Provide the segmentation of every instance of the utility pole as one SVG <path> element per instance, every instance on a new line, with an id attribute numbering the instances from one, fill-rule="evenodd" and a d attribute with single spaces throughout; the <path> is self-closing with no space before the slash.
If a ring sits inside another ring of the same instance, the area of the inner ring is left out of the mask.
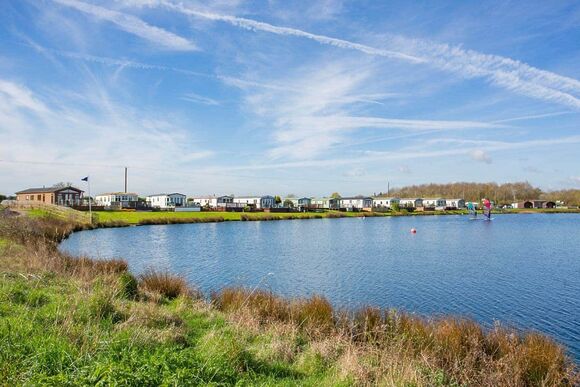
<path id="1" fill-rule="evenodd" d="M 124 192 L 127 193 L 128 191 L 128 169 L 129 168 L 125 167 L 124 172 L 125 172 L 124 177 L 125 175 L 124 183 L 125 181 L 124 188 Z"/>
<path id="2" fill-rule="evenodd" d="M 391 182 L 387 181 L 387 196 L 390 196 L 390 183 Z"/>

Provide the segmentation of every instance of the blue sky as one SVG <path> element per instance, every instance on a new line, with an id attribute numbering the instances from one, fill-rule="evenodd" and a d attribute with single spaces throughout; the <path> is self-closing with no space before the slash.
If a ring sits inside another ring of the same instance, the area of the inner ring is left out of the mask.
<path id="1" fill-rule="evenodd" d="M 129 166 L 130 190 L 145 194 L 172 190 L 192 195 L 221 193 L 322 195 L 337 191 L 345 195 L 386 191 L 387 181 L 393 186 L 434 182 L 473 181 L 528 181 L 545 189 L 580 188 L 580 3 L 551 1 L 499 2 L 317 1 L 293 1 L 59 0 L 4 0 L 0 6 L 0 191 L 6 193 L 61 181 L 76 182 L 90 174 L 94 193 L 123 189 L 123 166 Z"/>

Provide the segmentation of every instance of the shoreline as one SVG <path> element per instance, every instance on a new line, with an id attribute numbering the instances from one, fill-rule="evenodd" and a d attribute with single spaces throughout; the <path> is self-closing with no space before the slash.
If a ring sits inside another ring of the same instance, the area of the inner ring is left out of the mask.
<path id="1" fill-rule="evenodd" d="M 467 210 L 451 210 L 447 211 L 425 211 L 409 212 L 405 211 L 393 212 L 350 212 L 330 211 L 322 213 L 307 212 L 303 213 L 277 213 L 255 212 L 251 213 L 241 212 L 213 212 L 209 211 L 199 212 L 150 212 L 128 211 L 101 211 L 92 213 L 94 221 L 91 225 L 87 221 L 79 223 L 86 225 L 86 229 L 152 225 L 203 223 L 214 223 L 234 221 L 266 221 L 319 219 L 384 217 L 443 216 L 455 216 L 468 215 Z M 507 210 L 492 212 L 492 215 L 518 215 L 541 214 L 580 214 L 580 209 L 523 209 L 519 210 Z M 29 216 L 40 218 L 53 215 L 48 211 L 39 209 L 17 210 Z"/>

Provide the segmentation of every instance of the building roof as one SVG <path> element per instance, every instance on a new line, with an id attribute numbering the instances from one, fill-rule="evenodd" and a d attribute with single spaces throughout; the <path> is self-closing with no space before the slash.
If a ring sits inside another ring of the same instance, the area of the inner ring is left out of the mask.
<path id="1" fill-rule="evenodd" d="M 233 198 L 235 196 L 229 195 L 223 195 L 219 196 L 213 195 L 207 195 L 205 196 L 194 196 L 191 198 L 196 199 L 217 199 L 227 197 L 231 197 Z"/>
<path id="2" fill-rule="evenodd" d="M 161 193 L 157 194 L 149 195 L 147 197 L 164 196 L 177 195 L 186 196 L 185 194 L 177 193 Z"/>
<path id="3" fill-rule="evenodd" d="M 252 199 L 257 198 L 255 199 L 267 198 L 274 197 L 271 195 L 257 195 L 253 196 L 235 196 L 235 198 L 240 199 Z"/>
<path id="4" fill-rule="evenodd" d="M 65 187 L 51 187 L 35 188 L 31 188 L 17 192 L 15 193 L 18 194 L 23 194 L 30 193 L 32 194 L 37 193 L 52 193 L 63 190 L 67 189 L 71 189 L 80 192 L 84 192 L 84 191 L 75 187 L 69 186 Z"/>
<path id="5" fill-rule="evenodd" d="M 107 193 L 102 193 L 94 196 L 100 196 L 117 195 L 127 195 L 140 196 L 136 193 L 124 192 L 111 192 Z"/>
<path id="6" fill-rule="evenodd" d="M 372 201 L 372 197 L 366 197 L 356 196 L 354 197 L 343 197 L 339 199 L 344 200 L 366 200 L 371 199 Z"/>

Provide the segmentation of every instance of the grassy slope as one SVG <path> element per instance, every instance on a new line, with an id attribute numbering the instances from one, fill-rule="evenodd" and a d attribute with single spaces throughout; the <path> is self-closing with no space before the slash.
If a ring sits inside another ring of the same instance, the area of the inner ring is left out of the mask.
<path id="1" fill-rule="evenodd" d="M 268 361 L 272 336 L 264 334 L 254 335 L 237 330 L 228 324 L 221 313 L 209 310 L 204 304 L 183 298 L 153 304 L 128 300 L 114 294 L 103 280 L 94 282 L 88 291 L 79 290 L 80 283 L 71 278 L 61 278 L 45 274 L 39 276 L 24 278 L 18 275 L 7 276 L 0 283 L 0 380 L 9 384 L 68 384 L 91 385 L 98 383 L 131 385 L 186 384 L 212 383 L 227 384 L 242 382 L 249 384 L 290 384 L 300 383 L 318 385 L 328 377 L 324 369 L 312 372 L 316 367 L 315 360 L 307 359 L 298 363 L 279 361 Z"/>
<path id="2" fill-rule="evenodd" d="M 486 385 L 572 385 L 579 377 L 559 346 L 539 335 L 518 336 L 502 329 L 485 335 L 477 324 L 451 319 L 429 322 L 403 315 L 394 315 L 371 309 L 360 312 L 352 323 L 335 317 L 335 312 L 324 299 L 288 301 L 267 293 L 233 289 L 225 290 L 213 297 L 213 304 L 198 299 L 179 278 L 150 275 L 137 284 L 122 261 L 100 262 L 65 256 L 55 250 L 52 240 L 71 226 L 63 222 L 43 218 L 8 220 L 0 218 L 0 239 L 4 241 L 0 261 L 0 380 L 2 384 L 97 384 L 156 385 L 161 384 L 210 385 L 343 385 L 380 383 L 390 385 L 450 385 L 455 384 Z"/>

